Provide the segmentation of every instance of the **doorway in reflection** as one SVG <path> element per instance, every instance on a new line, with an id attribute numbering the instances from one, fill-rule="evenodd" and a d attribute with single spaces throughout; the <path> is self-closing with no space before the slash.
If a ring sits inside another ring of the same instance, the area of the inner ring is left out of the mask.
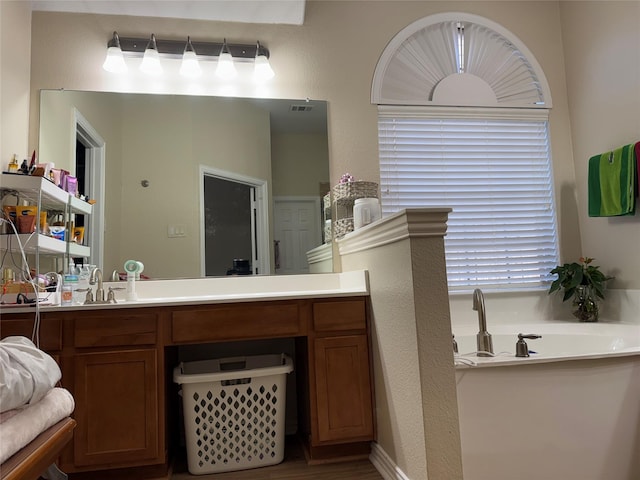
<path id="1" fill-rule="evenodd" d="M 102 268 L 103 250 L 103 232 L 104 224 L 102 216 L 104 193 L 105 143 L 102 137 L 92 125 L 82 116 L 78 110 L 73 109 L 75 137 L 75 173 L 78 183 L 78 191 L 89 199 L 98 201 L 93 207 L 93 212 L 92 216 L 74 215 L 73 219 L 75 227 L 84 227 L 84 233 L 81 238 L 76 238 L 79 243 L 90 247 L 91 251 L 89 258 L 73 258 L 74 263 L 79 264 L 86 263 L 96 265 Z M 73 238 L 76 241 L 75 234 Z"/>
<path id="2" fill-rule="evenodd" d="M 250 263 L 248 273 L 259 273 L 254 271 L 253 261 L 256 243 L 254 218 L 255 188 L 246 184 L 205 174 L 204 179 L 204 223 L 203 227 L 205 234 L 205 276 L 219 276 L 229 274 L 238 274 L 233 263 L 238 264 L 238 260 L 243 260 Z"/>
<path id="3" fill-rule="evenodd" d="M 304 274 L 309 273 L 309 266 L 306 253 L 322 243 L 320 207 L 320 197 L 297 197 L 274 197 L 274 240 L 275 274 Z"/>

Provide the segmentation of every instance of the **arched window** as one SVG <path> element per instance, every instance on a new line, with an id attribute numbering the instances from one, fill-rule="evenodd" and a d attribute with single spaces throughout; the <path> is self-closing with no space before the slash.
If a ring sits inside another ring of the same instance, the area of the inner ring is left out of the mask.
<path id="1" fill-rule="evenodd" d="M 425 18 L 405 28 L 388 44 L 377 65 L 372 90 L 372 102 L 379 105 L 379 139 L 381 198 L 384 214 L 411 207 L 452 207 L 445 244 L 449 289 L 453 291 L 482 287 L 488 289 L 545 288 L 551 278 L 549 271 L 558 264 L 557 235 L 548 131 L 548 113 L 551 103 L 547 82 L 533 55 L 508 31 L 487 19 L 462 13 L 450 13 Z"/>

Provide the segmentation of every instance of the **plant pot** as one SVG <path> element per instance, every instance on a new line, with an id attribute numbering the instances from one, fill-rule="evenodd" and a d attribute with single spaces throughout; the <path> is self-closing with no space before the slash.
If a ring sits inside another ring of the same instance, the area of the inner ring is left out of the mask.
<path id="1" fill-rule="evenodd" d="M 590 285 L 581 285 L 577 286 L 574 294 L 573 303 L 574 308 L 573 315 L 582 322 L 597 322 L 599 318 L 599 312 L 598 299 L 595 290 Z"/>

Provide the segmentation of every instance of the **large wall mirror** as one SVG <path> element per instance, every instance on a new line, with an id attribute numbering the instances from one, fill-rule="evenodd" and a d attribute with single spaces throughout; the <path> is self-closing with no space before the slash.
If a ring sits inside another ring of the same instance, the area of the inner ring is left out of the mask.
<path id="1" fill-rule="evenodd" d="M 223 97 L 42 90 L 40 103 L 39 162 L 50 162 L 85 179 L 85 193 L 99 201 L 87 228 L 86 238 L 92 241 L 92 263 L 100 264 L 106 275 L 122 268 L 125 260 L 134 259 L 145 263 L 144 274 L 154 279 L 187 278 L 234 273 L 234 259 L 250 257 L 252 272 L 260 274 L 294 274 L 308 271 L 305 253 L 323 242 L 322 197 L 329 189 L 329 173 L 326 106 L 325 101 L 227 98 Z M 253 208 L 247 216 L 244 193 L 233 194 L 248 185 Z M 239 250 L 241 243 L 232 239 L 251 235 L 250 252 Z M 218 197 L 210 197 L 205 188 L 206 179 L 213 179 L 208 189 Z M 228 240 L 217 240 L 222 232 Z M 219 180 L 231 182 L 226 187 Z"/>

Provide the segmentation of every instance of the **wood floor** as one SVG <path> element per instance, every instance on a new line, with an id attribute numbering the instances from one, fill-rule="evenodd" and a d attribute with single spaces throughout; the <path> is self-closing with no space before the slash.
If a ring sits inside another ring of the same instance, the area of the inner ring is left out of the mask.
<path id="1" fill-rule="evenodd" d="M 284 461 L 277 465 L 241 471 L 193 476 L 188 473 L 186 461 L 178 463 L 174 468 L 174 472 L 171 477 L 172 480 L 299 480 L 348 480 L 352 479 L 363 480 L 383 480 L 383 478 L 368 460 L 364 459 L 355 461 L 339 463 L 314 465 L 307 465 L 302 449 L 296 441 L 288 439 L 285 449 Z"/>

